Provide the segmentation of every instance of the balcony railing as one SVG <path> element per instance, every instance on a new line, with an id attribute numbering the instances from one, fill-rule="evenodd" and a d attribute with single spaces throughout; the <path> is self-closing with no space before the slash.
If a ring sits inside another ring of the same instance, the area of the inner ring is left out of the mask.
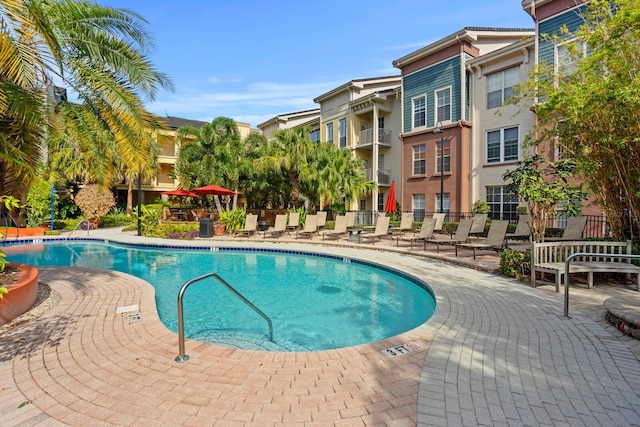
<path id="1" fill-rule="evenodd" d="M 159 174 L 157 177 L 157 185 L 161 185 L 165 184 L 174 185 L 175 181 L 170 175 L 164 174 Z"/>
<path id="2" fill-rule="evenodd" d="M 176 154 L 175 145 L 159 145 L 159 156 L 174 157 L 176 157 Z"/>
<path id="3" fill-rule="evenodd" d="M 357 147 L 372 145 L 374 140 L 373 135 L 373 128 L 367 129 L 360 132 L 359 138 L 357 143 Z M 383 129 L 378 129 L 378 143 L 382 145 L 391 146 L 391 131 Z"/>
<path id="4" fill-rule="evenodd" d="M 380 185 L 389 185 L 391 181 L 390 176 L 390 170 L 378 170 L 377 173 L 377 183 Z M 374 180 L 373 169 L 367 169 L 367 179 L 368 181 L 372 181 Z"/>

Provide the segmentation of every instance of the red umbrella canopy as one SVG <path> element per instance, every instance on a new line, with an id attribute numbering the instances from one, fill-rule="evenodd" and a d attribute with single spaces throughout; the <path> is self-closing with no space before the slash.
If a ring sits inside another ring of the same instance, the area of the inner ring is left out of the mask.
<path id="1" fill-rule="evenodd" d="M 388 194 L 387 201 L 385 207 L 385 211 L 389 213 L 395 212 L 397 209 L 396 199 L 395 188 L 395 181 L 392 181 Z"/>
<path id="2" fill-rule="evenodd" d="M 199 197 L 199 194 L 186 190 L 182 189 L 177 189 L 175 190 L 167 191 L 160 193 L 162 194 L 181 197 L 191 197 L 195 198 Z"/>
<path id="3" fill-rule="evenodd" d="M 204 187 L 195 188 L 191 190 L 195 193 L 203 195 L 215 195 L 224 196 L 238 194 L 234 191 L 213 184 L 212 185 L 202 186 Z"/>

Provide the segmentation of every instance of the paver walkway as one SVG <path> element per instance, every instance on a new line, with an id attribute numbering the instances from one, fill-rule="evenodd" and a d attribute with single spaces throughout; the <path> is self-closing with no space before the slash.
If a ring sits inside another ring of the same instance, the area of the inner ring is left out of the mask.
<path id="1" fill-rule="evenodd" d="M 387 252 L 376 246 L 357 251 L 347 247 L 303 247 L 307 249 L 364 258 L 406 271 L 428 282 L 438 298 L 435 316 L 417 329 L 383 342 L 333 351 L 306 353 L 265 353 L 231 349 L 187 341 L 188 362 L 179 365 L 172 360 L 177 354 L 177 338 L 158 321 L 151 287 L 140 280 L 120 273 L 90 270 L 44 269 L 42 278 L 63 295 L 60 304 L 39 319 L 0 335 L 0 425 L 119 425 L 322 426 L 531 425 L 640 425 L 640 364 L 637 357 L 616 331 L 574 309 L 570 320 L 562 317 L 563 304 L 557 295 L 503 277 L 422 258 Z M 388 358 L 379 350 L 411 341 L 418 343 L 422 349 L 397 358 Z M 139 303 L 142 322 L 129 325 L 126 317 L 114 314 L 116 307 Z M 576 291 L 573 297 L 589 311 L 593 306 Z M 261 245 L 301 248 L 291 243 L 278 242 Z M 236 246 L 256 243 L 235 242 Z"/>

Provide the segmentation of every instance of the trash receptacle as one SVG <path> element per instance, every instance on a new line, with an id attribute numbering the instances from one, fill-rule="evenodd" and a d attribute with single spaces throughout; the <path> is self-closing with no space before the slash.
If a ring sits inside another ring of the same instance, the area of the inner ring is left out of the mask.
<path id="1" fill-rule="evenodd" d="M 259 221 L 258 224 L 258 230 L 261 231 L 265 231 L 269 229 L 270 225 L 271 224 L 267 221 Z"/>
<path id="2" fill-rule="evenodd" d="M 199 220 L 199 237 L 202 238 L 208 238 L 213 236 L 213 223 L 211 219 L 209 218 L 203 218 Z"/>

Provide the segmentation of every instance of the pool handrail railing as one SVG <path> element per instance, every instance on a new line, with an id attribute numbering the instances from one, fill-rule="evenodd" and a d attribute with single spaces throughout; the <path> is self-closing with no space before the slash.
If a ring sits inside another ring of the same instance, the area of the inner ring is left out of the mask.
<path id="1" fill-rule="evenodd" d="M 197 277 L 188 281 L 183 284 L 178 294 L 177 303 L 179 346 L 179 354 L 174 360 L 180 364 L 189 360 L 189 356 L 185 354 L 184 322 L 183 309 L 183 297 L 186 290 L 191 284 L 205 279 L 211 277 L 215 278 L 221 284 L 230 291 L 237 297 L 246 304 L 267 321 L 269 329 L 270 341 L 273 342 L 273 325 L 270 318 L 224 279 L 216 273 L 207 273 L 207 274 Z"/>

